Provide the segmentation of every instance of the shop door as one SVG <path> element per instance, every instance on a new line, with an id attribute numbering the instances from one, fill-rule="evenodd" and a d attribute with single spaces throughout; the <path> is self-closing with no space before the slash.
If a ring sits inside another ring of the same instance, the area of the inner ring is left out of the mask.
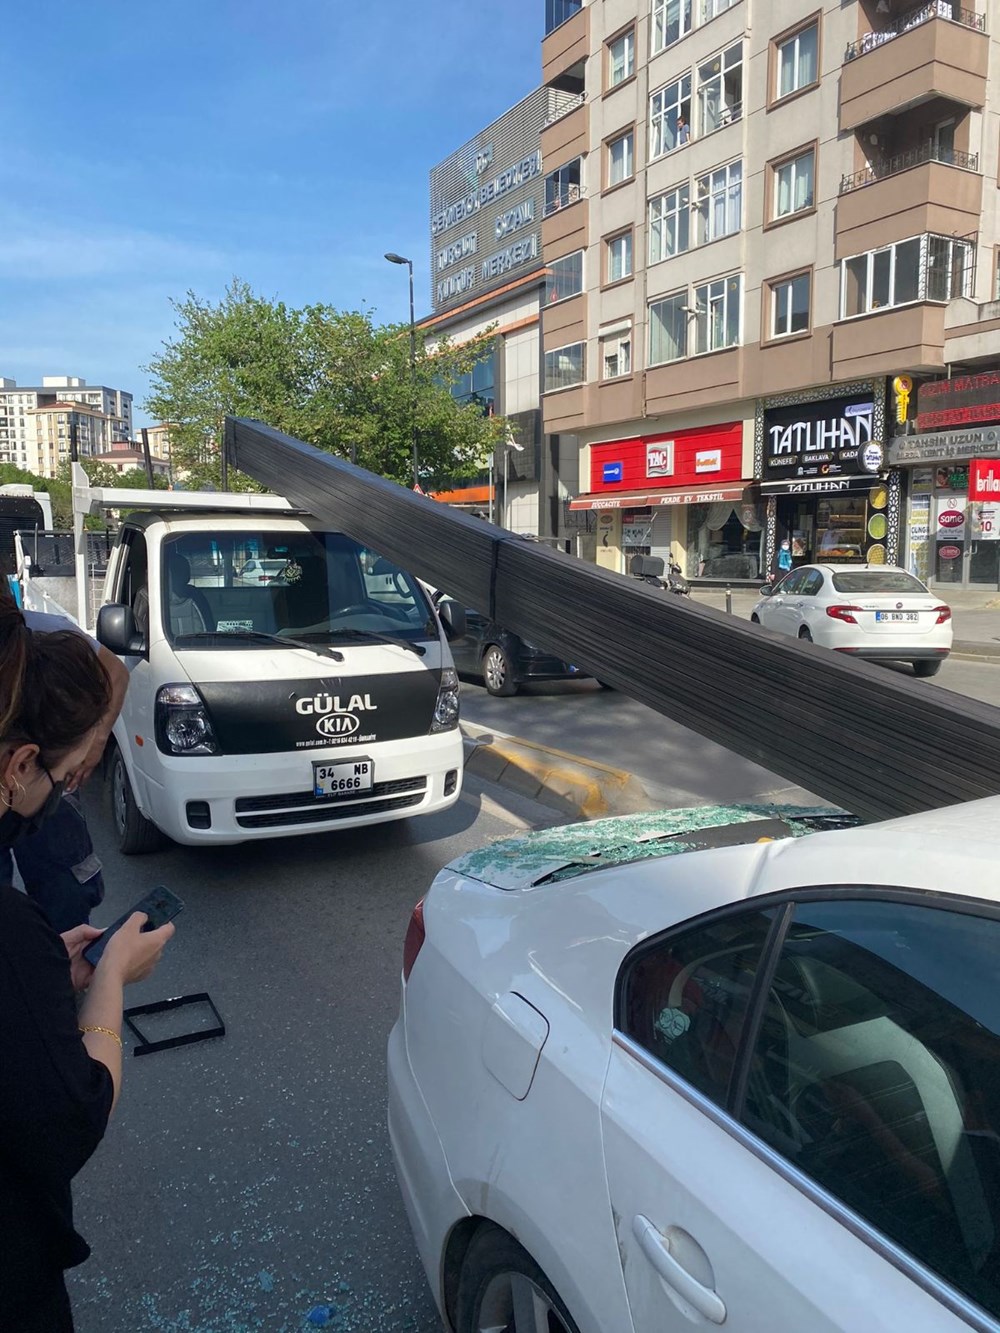
<path id="1" fill-rule="evenodd" d="M 968 530 L 968 501 L 964 493 L 939 491 L 935 497 L 935 553 L 934 582 L 943 585 L 962 585 L 965 581 L 963 574 L 966 557 Z"/>

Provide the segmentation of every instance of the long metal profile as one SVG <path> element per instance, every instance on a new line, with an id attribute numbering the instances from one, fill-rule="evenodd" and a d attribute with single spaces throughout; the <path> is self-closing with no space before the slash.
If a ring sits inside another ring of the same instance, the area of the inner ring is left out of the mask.
<path id="1" fill-rule="evenodd" d="M 718 611 L 677 598 L 531 542 L 414 493 L 255 421 L 227 419 L 226 448 L 230 463 L 335 528 L 364 543 L 530 641 L 539 643 L 684 726 L 870 820 L 910 813 L 1000 793 L 1000 710 L 890 671 L 778 635 Z"/>

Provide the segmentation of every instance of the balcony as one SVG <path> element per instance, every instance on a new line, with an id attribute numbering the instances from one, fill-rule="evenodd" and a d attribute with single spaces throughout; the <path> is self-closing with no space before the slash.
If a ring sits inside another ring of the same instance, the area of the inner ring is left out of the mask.
<path id="1" fill-rule="evenodd" d="M 566 17 L 555 27 L 547 31 L 542 44 L 542 82 L 546 87 L 576 94 L 582 93 L 585 87 L 584 76 L 586 60 L 589 54 L 589 6 L 582 7 L 566 2 L 560 6 L 553 1 L 555 12 L 553 18 L 565 13 Z"/>
<path id="2" fill-rule="evenodd" d="M 884 159 L 841 179 L 839 194 L 843 195 L 928 162 L 935 162 L 973 172 L 979 172 L 978 154 L 971 154 L 929 143 L 920 147 Z"/>
<path id="3" fill-rule="evenodd" d="M 560 113 L 548 120 L 541 133 L 540 142 L 545 171 L 549 174 L 575 159 L 581 159 L 586 155 L 589 145 L 589 114 L 584 98 L 574 99 L 574 105 L 567 109 L 561 108 Z"/>
<path id="4" fill-rule="evenodd" d="M 939 0 L 904 15 L 888 27 L 865 35 L 847 48 L 841 79 L 840 130 L 845 133 L 886 115 L 894 115 L 935 98 L 943 98 L 968 108 L 979 108 L 985 104 L 989 42 L 983 17 Z"/>
<path id="5" fill-rule="evenodd" d="M 841 180 L 834 232 L 837 259 L 877 248 L 908 237 L 926 233 L 966 236 L 978 229 L 982 205 L 982 178 L 978 173 L 978 156 L 951 149 L 939 150 L 930 145 L 888 158 Z"/>

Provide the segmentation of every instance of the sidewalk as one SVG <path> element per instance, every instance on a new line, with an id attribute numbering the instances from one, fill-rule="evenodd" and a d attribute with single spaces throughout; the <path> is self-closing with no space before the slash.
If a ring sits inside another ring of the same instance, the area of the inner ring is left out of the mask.
<path id="1" fill-rule="evenodd" d="M 1000 662 L 1000 592 L 990 587 L 980 591 L 959 589 L 940 593 L 941 601 L 951 607 L 954 631 L 953 655 L 962 658 L 969 657 Z M 755 591 L 743 588 L 732 588 L 732 613 L 746 619 L 760 595 Z M 696 587 L 692 591 L 692 600 L 726 611 L 726 588 L 701 589 Z"/>

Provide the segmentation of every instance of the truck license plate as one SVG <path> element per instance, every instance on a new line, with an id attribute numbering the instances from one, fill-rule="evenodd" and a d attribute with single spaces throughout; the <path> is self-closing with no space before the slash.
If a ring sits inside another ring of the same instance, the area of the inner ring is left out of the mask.
<path id="1" fill-rule="evenodd" d="M 358 759 L 353 761 L 329 764 L 317 762 L 313 762 L 314 794 L 318 797 L 336 795 L 348 796 L 353 794 L 372 790 L 374 778 L 374 763 L 368 759 Z"/>

